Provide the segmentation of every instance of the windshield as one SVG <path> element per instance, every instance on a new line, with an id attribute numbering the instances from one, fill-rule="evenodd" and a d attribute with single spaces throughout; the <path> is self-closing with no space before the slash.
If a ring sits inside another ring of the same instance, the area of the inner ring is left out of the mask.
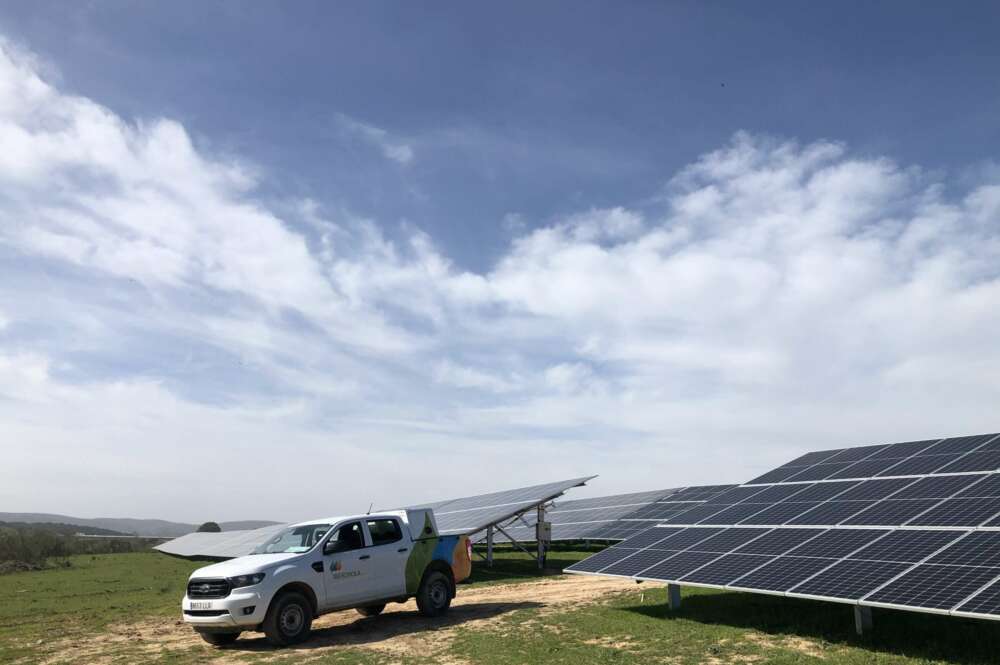
<path id="1" fill-rule="evenodd" d="M 312 524 L 289 527 L 256 548 L 252 554 L 287 553 L 300 553 L 308 551 L 317 544 L 330 528 L 330 524 Z"/>

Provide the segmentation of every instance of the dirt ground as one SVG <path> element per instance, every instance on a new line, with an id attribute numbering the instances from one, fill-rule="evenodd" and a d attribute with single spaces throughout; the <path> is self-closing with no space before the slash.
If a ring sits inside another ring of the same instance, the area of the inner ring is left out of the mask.
<path id="1" fill-rule="evenodd" d="M 365 618 L 352 610 L 325 615 L 314 621 L 312 639 L 289 649 L 274 650 L 259 633 L 246 633 L 231 647 L 214 651 L 215 658 L 199 658 L 199 662 L 219 664 L 244 662 L 249 654 L 259 659 L 271 653 L 276 660 L 295 655 L 295 662 L 310 662 L 339 647 L 372 650 L 384 656 L 420 655 L 446 665 L 460 665 L 447 652 L 458 628 L 484 627 L 517 609 L 536 608 L 544 615 L 546 610 L 588 603 L 612 593 L 637 590 L 635 583 L 628 580 L 582 576 L 562 576 L 531 582 L 468 588 L 461 587 L 447 616 L 441 619 L 425 619 L 419 615 L 414 601 L 389 605 L 381 616 Z M 66 638 L 54 644 L 54 653 L 42 663 L 49 665 L 84 662 L 98 664 L 109 662 L 125 650 L 137 656 L 145 654 L 152 658 L 166 651 L 180 650 L 204 644 L 198 636 L 179 619 L 161 619 L 115 625 L 102 634 L 86 638 Z"/>

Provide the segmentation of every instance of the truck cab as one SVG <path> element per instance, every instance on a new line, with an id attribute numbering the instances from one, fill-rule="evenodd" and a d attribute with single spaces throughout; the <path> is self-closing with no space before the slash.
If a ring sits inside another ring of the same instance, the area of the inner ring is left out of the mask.
<path id="1" fill-rule="evenodd" d="M 182 604 L 183 618 L 208 642 L 219 646 L 234 642 L 243 631 L 263 631 L 270 642 L 277 645 L 292 644 L 307 639 L 313 619 L 325 613 L 354 608 L 367 617 L 379 614 L 389 602 L 404 602 L 415 596 L 422 615 L 434 617 L 446 613 L 455 594 L 456 584 L 471 574 L 471 544 L 466 536 L 439 536 L 431 509 L 419 509 L 313 520 L 291 525 L 256 548 L 254 553 L 198 569 L 191 574 Z"/>

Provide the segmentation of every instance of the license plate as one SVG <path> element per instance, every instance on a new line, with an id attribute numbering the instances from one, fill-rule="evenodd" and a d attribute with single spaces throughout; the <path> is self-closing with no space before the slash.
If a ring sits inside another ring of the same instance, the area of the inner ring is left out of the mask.
<path id="1" fill-rule="evenodd" d="M 212 608 L 212 603 L 205 601 L 192 601 L 190 604 L 192 610 L 206 610 Z"/>

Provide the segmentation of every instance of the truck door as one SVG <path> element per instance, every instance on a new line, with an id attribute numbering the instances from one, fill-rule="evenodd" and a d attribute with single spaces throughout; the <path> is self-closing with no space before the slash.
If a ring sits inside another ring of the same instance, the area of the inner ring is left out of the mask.
<path id="1" fill-rule="evenodd" d="M 408 537 L 404 537 L 399 519 L 388 517 L 374 517 L 366 520 L 366 526 L 372 543 L 371 552 L 372 574 L 377 593 L 376 598 L 382 599 L 405 595 L 405 575 L 406 561 L 409 556 L 411 543 Z"/>
<path id="2" fill-rule="evenodd" d="M 366 547 L 363 528 L 360 520 L 343 524 L 331 533 L 323 548 L 323 567 L 325 597 L 324 608 L 347 607 L 370 596 L 373 579 L 373 564 L 370 549 Z"/>

